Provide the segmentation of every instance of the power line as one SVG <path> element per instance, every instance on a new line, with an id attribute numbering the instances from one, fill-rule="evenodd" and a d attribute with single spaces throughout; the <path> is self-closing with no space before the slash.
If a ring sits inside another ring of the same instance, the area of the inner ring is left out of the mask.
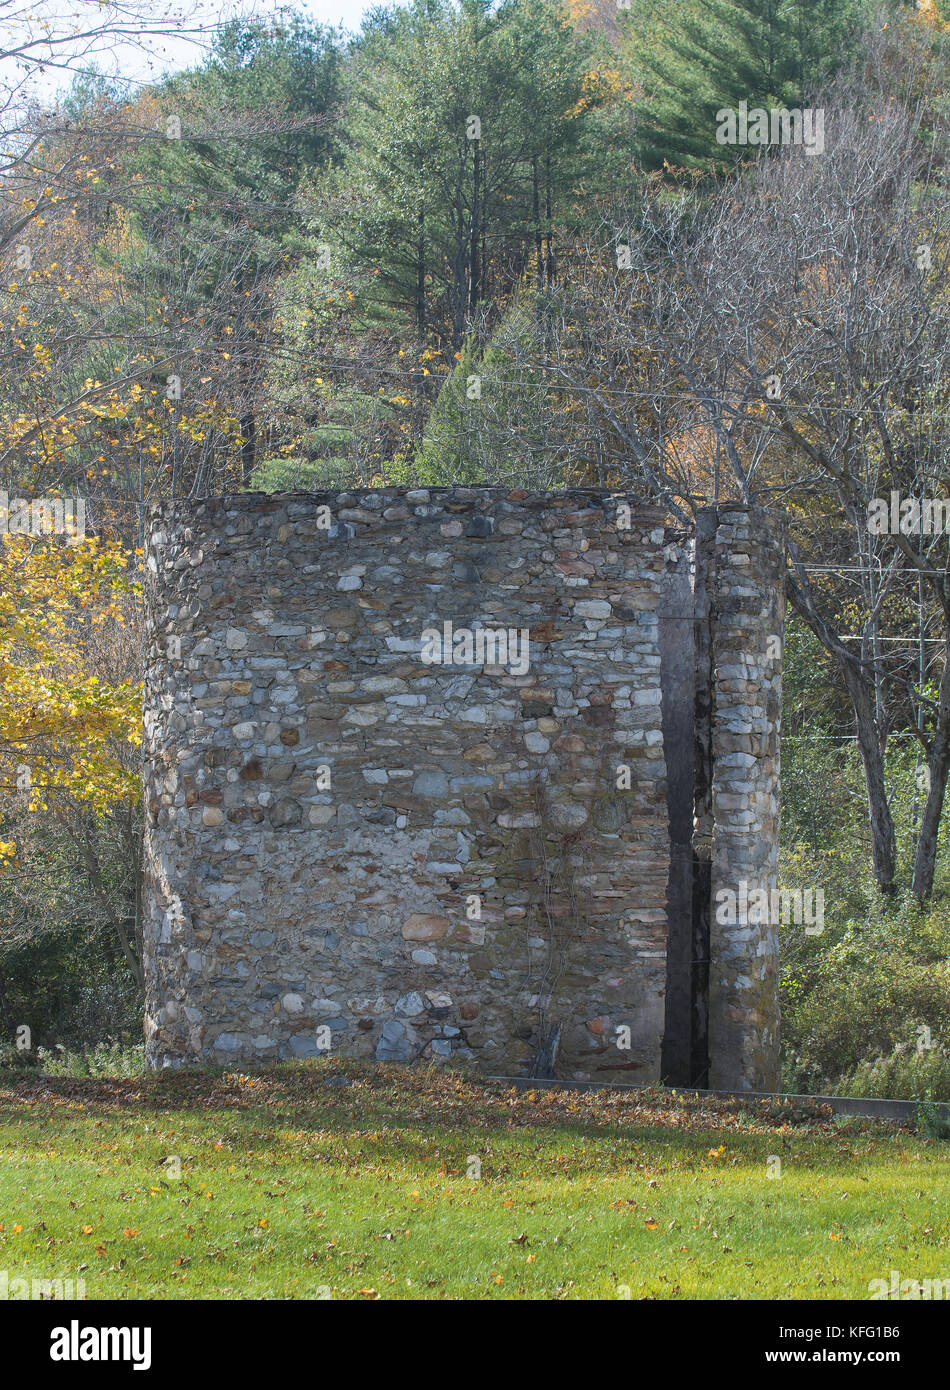
<path id="1" fill-rule="evenodd" d="M 857 735 L 794 734 L 781 732 L 781 742 L 796 741 L 810 741 L 857 742 Z M 908 739 L 913 739 L 917 742 L 921 741 L 917 734 L 906 731 L 896 731 L 887 735 L 886 742 Z"/>

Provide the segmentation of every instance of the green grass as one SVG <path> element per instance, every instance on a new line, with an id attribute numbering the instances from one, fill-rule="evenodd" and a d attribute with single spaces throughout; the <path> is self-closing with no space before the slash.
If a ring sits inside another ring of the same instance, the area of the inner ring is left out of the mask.
<path id="1" fill-rule="evenodd" d="M 0 1268 L 13 1278 L 83 1278 L 88 1298 L 619 1298 L 627 1285 L 631 1298 L 867 1298 L 871 1278 L 950 1278 L 948 1144 L 879 1123 L 835 1120 L 828 1112 L 683 1098 L 661 1092 L 519 1092 L 457 1075 L 330 1063 L 279 1069 L 262 1075 L 179 1073 L 153 1078 L 0 1077 Z M 354 1084 L 326 1085 L 341 1070 Z"/>

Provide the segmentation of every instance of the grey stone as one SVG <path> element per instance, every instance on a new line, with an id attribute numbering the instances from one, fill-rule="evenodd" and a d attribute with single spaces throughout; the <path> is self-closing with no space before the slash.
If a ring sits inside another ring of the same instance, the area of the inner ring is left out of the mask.
<path id="1" fill-rule="evenodd" d="M 425 1063 L 457 1053 L 492 1073 L 523 1075 L 542 1063 L 538 1015 L 566 1020 L 556 1062 L 562 1076 L 599 1082 L 688 1078 L 692 1004 L 708 1006 L 710 1076 L 722 1089 L 774 1089 L 778 1051 L 778 934 L 770 924 L 716 922 L 713 894 L 740 881 L 771 886 L 776 870 L 781 679 L 784 544 L 781 518 L 725 503 L 697 513 L 695 545 L 682 539 L 661 510 L 632 504 L 624 524 L 621 495 L 594 488 L 527 494 L 505 487 L 361 488 L 359 493 L 251 494 L 157 504 L 146 520 L 146 836 L 145 962 L 148 1066 L 317 1055 L 317 1024 L 332 1032 L 334 1055 Z M 501 628 L 530 633 L 527 664 L 447 666 L 422 662 L 421 633 L 448 620 L 458 629 Z M 709 914 L 710 992 L 694 1002 L 691 931 Z M 633 1032 L 629 1057 L 606 1045 L 618 1021 Z M 695 902 L 694 854 L 711 879 L 709 902 Z M 181 637 L 182 659 L 165 658 L 168 636 Z M 556 948 L 559 964 L 555 998 L 546 971 Z M 617 764 L 631 767 L 630 788 L 616 787 Z M 318 784 L 318 766 L 332 769 L 332 785 Z"/>

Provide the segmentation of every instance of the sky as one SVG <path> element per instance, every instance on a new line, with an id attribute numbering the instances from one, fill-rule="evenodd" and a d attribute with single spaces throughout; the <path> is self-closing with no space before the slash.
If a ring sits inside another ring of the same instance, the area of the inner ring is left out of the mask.
<path id="1" fill-rule="evenodd" d="M 240 15 L 273 15 L 282 7 L 274 0 L 175 0 L 171 6 L 159 0 L 151 11 L 162 32 L 142 33 L 133 19 L 137 0 L 102 3 L 98 0 L 24 0 L 0 0 L 0 90 L 16 89 L 19 98 L 32 97 L 47 103 L 70 86 L 73 73 L 96 66 L 107 75 L 128 80 L 130 89 L 200 61 L 215 23 Z M 300 10 L 319 23 L 356 32 L 363 14 L 375 6 L 376 0 L 301 0 L 287 7 Z M 41 67 L 6 56 L 25 33 L 28 24 L 34 37 L 42 33 L 43 24 L 59 43 L 52 49 L 41 46 L 29 49 L 32 58 L 52 59 Z M 124 27 L 127 37 L 117 44 L 109 40 L 74 42 L 66 36 L 105 22 L 113 14 Z M 189 18 L 178 27 L 170 16 L 186 12 Z"/>

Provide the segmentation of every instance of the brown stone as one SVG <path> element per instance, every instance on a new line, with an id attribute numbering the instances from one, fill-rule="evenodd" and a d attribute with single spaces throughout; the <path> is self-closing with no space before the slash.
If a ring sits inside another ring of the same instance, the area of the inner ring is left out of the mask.
<path id="1" fill-rule="evenodd" d="M 417 941 L 432 941 L 442 939 L 446 934 L 450 925 L 449 918 L 433 914 L 412 914 L 404 923 L 402 929 L 403 939 Z"/>
<path id="2" fill-rule="evenodd" d="M 486 929 L 484 925 L 478 922 L 461 921 L 456 924 L 452 932 L 452 939 L 453 943 L 476 945 L 482 945 L 485 940 Z"/>
<path id="3" fill-rule="evenodd" d="M 326 627 L 331 630 L 342 630 L 357 627 L 359 619 L 358 610 L 354 607 L 341 608 L 330 608 L 325 615 L 323 620 Z"/>
<path id="4" fill-rule="evenodd" d="M 480 743 L 465 749 L 462 755 L 465 760 L 469 762 L 474 762 L 489 761 L 498 756 L 497 750 L 492 745 L 485 743 Z"/>

